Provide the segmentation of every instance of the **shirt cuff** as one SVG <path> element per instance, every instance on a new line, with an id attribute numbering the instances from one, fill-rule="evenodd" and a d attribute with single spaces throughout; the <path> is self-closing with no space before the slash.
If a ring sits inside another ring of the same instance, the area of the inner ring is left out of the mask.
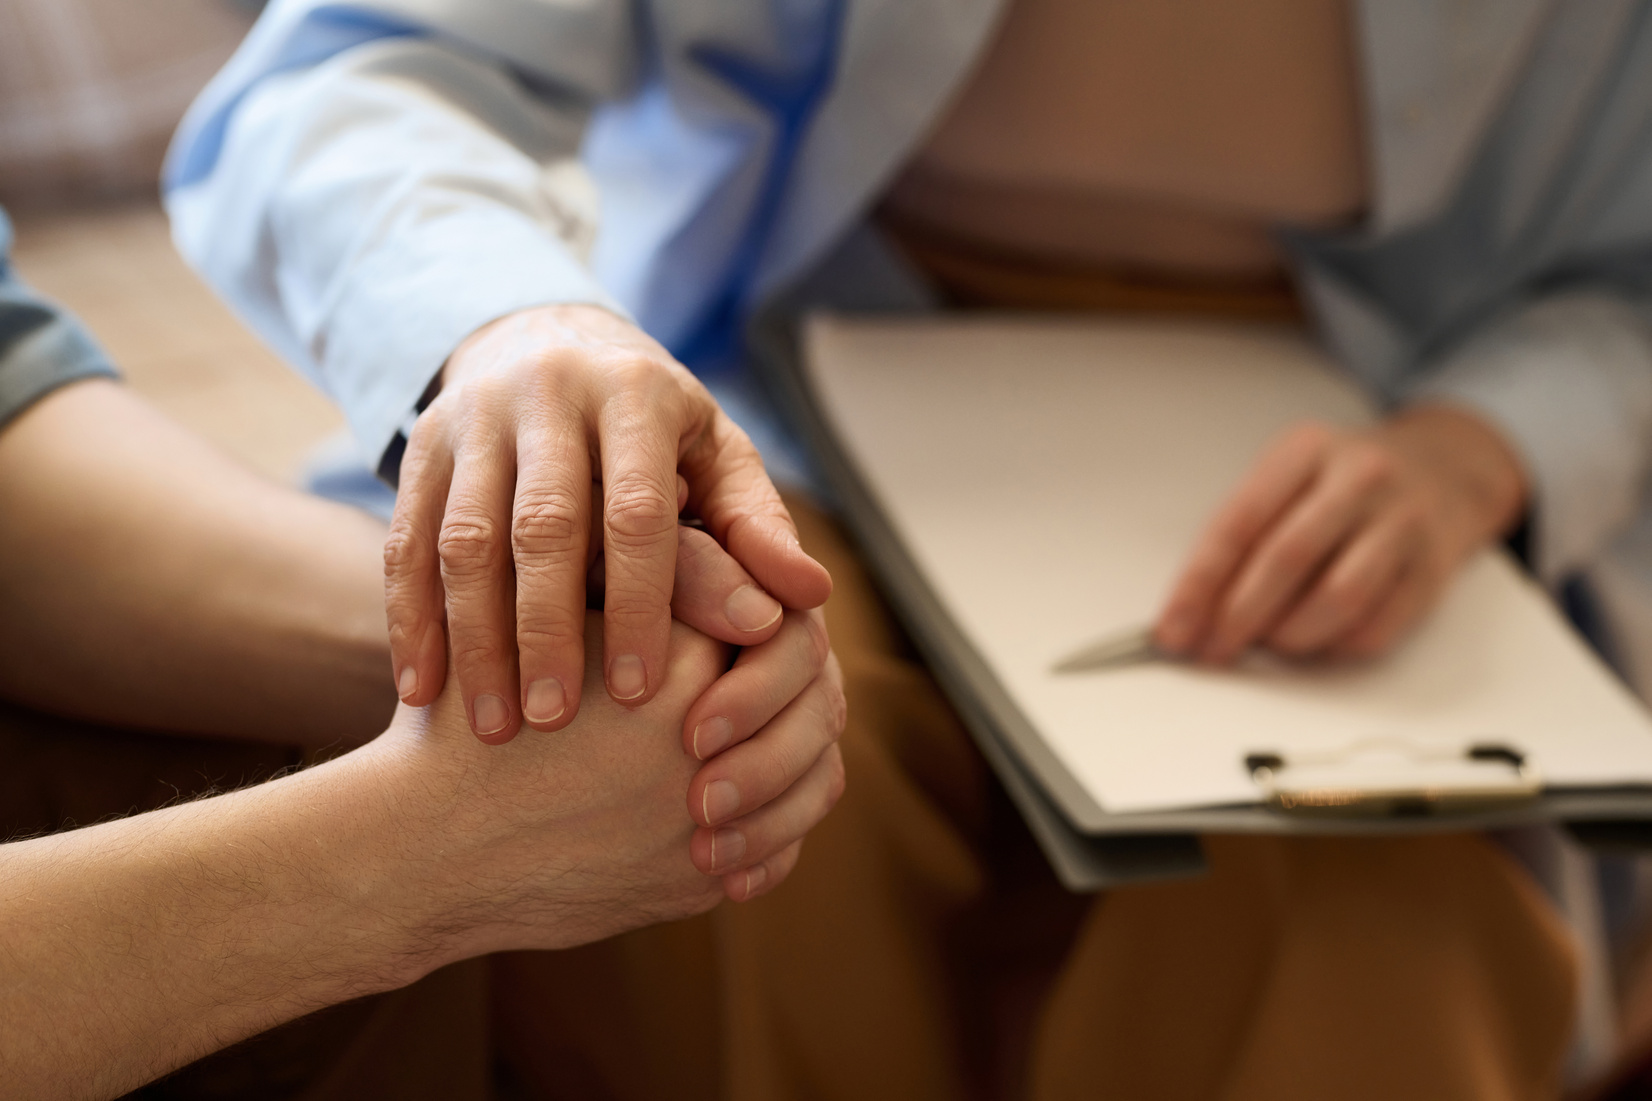
<path id="1" fill-rule="evenodd" d="M 1453 403 L 1479 415 L 1500 431 L 1523 459 L 1531 488 L 1529 518 L 1533 567 L 1551 585 L 1592 562 L 1619 529 L 1635 515 L 1652 453 L 1652 331 L 1627 301 L 1605 292 L 1577 292 L 1540 300 L 1503 315 L 1456 347 L 1404 397 L 1408 400 Z"/>
<path id="2" fill-rule="evenodd" d="M 44 396 L 67 384 L 91 377 L 119 377 L 103 352 L 83 329 L 60 313 L 37 301 L 4 301 L 6 287 L 0 283 L 0 430 Z"/>
<path id="3" fill-rule="evenodd" d="M 377 242 L 359 257 L 315 349 L 366 459 L 376 468 L 398 435 L 410 429 L 417 402 L 454 349 L 479 328 L 512 312 L 550 304 L 591 304 L 630 317 L 573 255 L 565 243 L 541 225 L 510 210 L 485 204 L 449 205 L 445 209 L 407 208 L 375 231 Z"/>

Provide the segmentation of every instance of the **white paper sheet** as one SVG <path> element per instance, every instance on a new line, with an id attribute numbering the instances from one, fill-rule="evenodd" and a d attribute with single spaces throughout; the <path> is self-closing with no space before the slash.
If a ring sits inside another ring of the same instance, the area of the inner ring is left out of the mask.
<path id="1" fill-rule="evenodd" d="M 1423 626 L 1389 658 L 1365 665 L 1307 669 L 1257 656 L 1229 672 L 1159 664 L 1075 676 L 1050 673 L 1053 662 L 1101 636 L 1151 621 L 1208 516 L 1276 431 L 1303 418 L 1358 424 L 1372 415 L 1361 393 L 1306 339 L 1288 330 L 1248 326 L 976 318 L 941 320 L 814 319 L 806 337 L 807 372 L 830 427 L 940 601 L 1071 776 L 1110 814 L 1257 802 L 1260 792 L 1242 761 L 1251 752 L 1335 751 L 1373 737 L 1453 749 L 1490 740 L 1527 753 L 1549 786 L 1652 784 L 1652 720 L 1501 551 L 1472 562 Z"/>

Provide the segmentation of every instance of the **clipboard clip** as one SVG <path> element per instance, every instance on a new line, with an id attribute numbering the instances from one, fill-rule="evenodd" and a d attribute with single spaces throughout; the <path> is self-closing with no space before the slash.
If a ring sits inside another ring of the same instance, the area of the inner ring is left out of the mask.
<path id="1" fill-rule="evenodd" d="M 1520 750 L 1498 743 L 1479 743 L 1460 749 L 1422 747 L 1403 739 L 1375 738 L 1360 741 L 1340 751 L 1285 755 L 1268 752 L 1247 754 L 1243 764 L 1264 794 L 1266 804 L 1276 811 L 1299 816 L 1362 818 L 1447 816 L 1501 809 L 1529 802 L 1540 796 L 1543 785 L 1537 770 Z"/>

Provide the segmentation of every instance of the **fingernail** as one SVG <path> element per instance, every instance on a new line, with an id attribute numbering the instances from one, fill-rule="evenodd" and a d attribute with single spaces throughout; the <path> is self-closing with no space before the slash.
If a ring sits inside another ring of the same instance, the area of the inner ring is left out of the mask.
<path id="1" fill-rule="evenodd" d="M 696 758 L 703 761 L 718 753 L 729 745 L 733 738 L 733 728 L 729 720 L 722 717 L 714 717 L 698 723 L 693 734 L 693 747 Z"/>
<path id="2" fill-rule="evenodd" d="M 740 795 L 738 789 L 732 782 L 725 780 L 716 780 L 707 784 L 702 793 L 702 809 L 704 820 L 708 826 L 731 818 L 740 808 Z"/>
<path id="3" fill-rule="evenodd" d="M 475 698 L 472 705 L 473 719 L 477 733 L 484 735 L 490 735 L 503 731 L 509 720 L 509 709 L 500 697 L 490 694 L 484 694 Z"/>
<path id="4" fill-rule="evenodd" d="M 781 605 L 765 592 L 753 586 L 747 585 L 735 590 L 727 599 L 725 606 L 726 619 L 738 630 L 749 632 L 761 630 L 775 623 L 783 613 Z"/>
<path id="5" fill-rule="evenodd" d="M 748 899 L 757 891 L 763 887 L 768 877 L 767 865 L 759 865 L 745 871 L 745 884 L 743 898 Z"/>
<path id="6" fill-rule="evenodd" d="M 641 696 L 646 689 L 647 684 L 645 667 L 641 658 L 635 655 L 624 655 L 614 659 L 609 666 L 608 681 L 612 695 L 617 700 L 630 700 Z"/>
<path id="7" fill-rule="evenodd" d="M 713 833 L 711 841 L 711 867 L 714 872 L 738 863 L 744 855 L 746 848 L 746 839 L 738 829 L 723 829 Z"/>
<path id="8" fill-rule="evenodd" d="M 532 682 L 526 697 L 524 712 L 529 722 L 540 724 L 552 722 L 563 714 L 565 707 L 565 693 L 561 681 L 555 678 L 543 678 Z"/>
<path id="9" fill-rule="evenodd" d="M 406 700 L 416 693 L 418 680 L 417 673 L 414 667 L 410 665 L 403 668 L 398 679 L 397 686 L 399 698 Z"/>

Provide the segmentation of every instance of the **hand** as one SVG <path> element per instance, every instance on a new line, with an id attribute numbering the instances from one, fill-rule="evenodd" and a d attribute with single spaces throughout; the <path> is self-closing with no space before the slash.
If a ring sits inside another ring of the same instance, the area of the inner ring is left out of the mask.
<path id="1" fill-rule="evenodd" d="M 730 644 L 751 645 L 773 634 L 775 602 L 794 608 L 816 608 L 830 592 L 830 578 L 797 544 L 795 530 L 752 445 L 692 375 L 636 327 L 594 306 L 558 306 L 511 315 L 473 334 L 444 367 L 442 391 L 415 425 L 402 466 L 402 486 L 385 555 L 391 649 L 399 696 L 411 706 L 431 703 L 445 683 L 449 638 L 470 727 L 483 740 L 508 741 L 523 720 L 544 731 L 570 724 L 581 705 L 585 595 L 593 479 L 601 482 L 605 588 L 603 676 L 611 698 L 636 707 L 649 701 L 661 686 L 672 608 L 696 629 Z M 701 589 L 679 575 L 678 473 L 687 485 L 687 503 L 740 568 L 709 571 L 719 582 Z"/>
<path id="2" fill-rule="evenodd" d="M 701 828 L 693 838 L 692 857 L 702 872 L 721 876 L 727 897 L 742 902 L 774 888 L 797 862 L 803 834 L 838 800 L 844 788 L 844 768 L 838 745 L 847 717 L 841 669 L 830 648 L 821 611 L 787 612 L 785 625 L 772 640 L 742 651 L 734 666 L 691 705 L 683 729 L 684 747 L 696 758 L 709 761 L 689 787 L 689 810 Z"/>
<path id="3" fill-rule="evenodd" d="M 419 925 L 463 932 L 442 944 L 443 962 L 490 950 L 567 947 L 707 910 L 725 895 L 741 902 L 779 886 L 795 865 L 803 836 L 827 814 L 843 788 L 836 740 L 842 728 L 842 694 L 834 663 L 828 665 L 821 616 L 794 612 L 772 641 L 745 653 L 734 671 L 758 671 L 779 716 L 735 680 L 723 691 L 711 686 L 727 663 L 727 648 L 679 623 L 673 624 L 658 691 L 646 705 L 623 708 L 597 692 L 559 737 L 523 737 L 504 747 L 486 747 L 471 737 L 457 686 L 450 686 L 428 710 L 400 709 L 388 732 L 359 752 L 388 763 L 377 784 L 395 792 L 413 824 L 396 832 L 419 850 L 411 888 L 421 893 Z M 739 853 L 702 824 L 708 789 L 717 782 L 734 782 L 742 796 L 738 826 L 745 833 Z M 692 733 L 728 709 L 736 746 L 703 766 L 696 758 Z M 601 617 L 589 612 L 589 678 L 600 677 Z M 807 690 L 762 673 L 763 664 L 784 668 L 811 685 Z"/>
<path id="4" fill-rule="evenodd" d="M 1513 526 L 1525 505 L 1527 480 L 1519 460 L 1503 438 L 1477 417 L 1456 408 L 1424 405 L 1411 408 L 1371 430 L 1348 431 L 1310 423 L 1288 431 L 1270 447 L 1200 538 L 1156 625 L 1156 641 L 1163 649 L 1213 663 L 1227 663 L 1259 643 L 1287 655 L 1371 656 L 1385 651 L 1428 610 L 1466 557 Z"/>
<path id="5" fill-rule="evenodd" d="M 444 961 L 506 948 L 560 948 L 585 943 L 658 921 L 674 920 L 707 910 L 723 896 L 718 882 L 697 870 L 688 856 L 695 825 L 688 813 L 686 792 L 699 764 L 682 751 L 678 731 L 687 707 L 715 679 L 727 660 L 723 646 L 677 624 L 659 670 L 660 686 L 649 704 L 627 710 L 598 695 L 559 737 L 523 737 L 504 747 L 484 746 L 471 736 L 458 685 L 452 685 L 427 709 L 400 708 L 389 730 L 363 750 L 383 761 L 381 785 L 401 792 L 410 823 L 403 831 L 412 847 L 428 848 L 426 869 L 408 889 L 418 896 L 416 925 L 454 931 L 440 938 Z M 601 648 L 600 616 L 588 615 L 593 650 Z M 595 652 L 587 675 L 600 678 Z"/>

